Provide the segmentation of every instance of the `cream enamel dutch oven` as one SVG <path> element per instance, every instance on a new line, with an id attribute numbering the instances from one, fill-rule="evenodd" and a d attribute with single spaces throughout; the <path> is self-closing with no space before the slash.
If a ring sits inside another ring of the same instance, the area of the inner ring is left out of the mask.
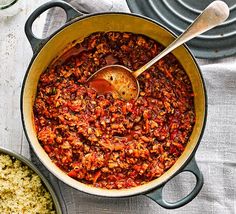
<path id="1" fill-rule="evenodd" d="M 70 186 L 78 190 L 94 195 L 110 197 L 125 197 L 140 194 L 144 194 L 152 199 L 162 206 L 171 209 L 180 207 L 188 203 L 198 194 L 202 187 L 203 183 L 203 177 L 196 163 L 194 156 L 204 130 L 207 110 L 206 105 L 206 93 L 202 76 L 199 68 L 194 57 L 186 46 L 182 46 L 176 49 L 173 53 L 181 63 L 190 78 L 195 96 L 194 101 L 196 116 L 196 123 L 185 150 L 175 164 L 166 172 L 160 177 L 146 184 L 128 189 L 114 190 L 101 189 L 84 184 L 70 177 L 56 166 L 50 159 L 38 141 L 34 126 L 33 117 L 33 106 L 39 78 L 42 72 L 46 69 L 50 62 L 61 54 L 63 50 L 72 44 L 76 41 L 81 41 L 90 34 L 100 31 L 109 31 L 130 32 L 145 35 L 153 39 L 166 46 L 174 40 L 175 36 L 167 29 L 153 20 L 138 15 L 126 13 L 100 13 L 88 15 L 82 14 L 65 2 L 56 0 L 46 3 L 34 11 L 28 19 L 25 26 L 25 32 L 33 50 L 33 56 L 24 79 L 21 95 L 21 111 L 24 130 L 27 138 L 32 148 L 45 167 L 59 179 Z M 45 11 L 53 7 L 60 7 L 65 10 L 67 16 L 67 20 L 66 24 L 49 37 L 45 39 L 40 39 L 35 37 L 32 32 L 32 25 L 36 18 Z M 164 186 L 171 178 L 184 171 L 189 171 L 195 175 L 196 179 L 196 184 L 191 193 L 179 201 L 171 203 L 163 199 L 162 192 Z"/>

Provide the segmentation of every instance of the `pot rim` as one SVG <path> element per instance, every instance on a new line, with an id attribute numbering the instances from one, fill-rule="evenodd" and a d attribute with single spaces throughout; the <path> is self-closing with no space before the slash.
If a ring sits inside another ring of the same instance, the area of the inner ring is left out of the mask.
<path id="1" fill-rule="evenodd" d="M 140 187 L 146 184 L 142 185 L 128 189 L 121 189 L 115 190 L 116 194 L 109 194 L 99 193 L 99 191 L 88 191 L 77 188 L 72 184 L 57 176 L 56 173 L 49 169 L 47 165 L 43 163 L 37 152 L 32 144 L 28 135 L 25 123 L 23 111 L 23 101 L 25 85 L 31 67 L 37 56 L 43 48 L 54 36 L 60 32 L 65 28 L 71 25 L 76 22 L 78 22 L 84 19 L 96 16 L 103 15 L 125 15 L 137 17 L 153 23 L 161 27 L 169 33 L 175 38 L 178 36 L 170 30 L 165 26 L 158 22 L 150 18 L 138 14 L 122 12 L 99 12 L 91 14 L 84 14 L 73 19 L 67 22 L 59 28 L 49 36 L 42 40 L 41 44 L 39 45 L 37 50 L 33 52 L 33 56 L 29 64 L 23 80 L 20 98 L 20 102 L 21 118 L 24 131 L 25 135 L 30 146 L 39 159 L 42 164 L 47 168 L 47 170 L 64 183 L 75 189 L 83 192 L 88 194 L 106 197 L 114 197 L 118 198 L 123 197 L 127 197 L 140 194 L 144 194 L 163 186 L 170 180 L 182 171 L 187 165 L 194 157 L 203 135 L 205 129 L 207 117 L 207 95 L 206 88 L 202 73 L 198 63 L 196 59 L 191 51 L 186 44 L 182 44 L 187 51 L 189 55 L 193 60 L 196 66 L 202 82 L 205 105 L 204 108 L 205 112 L 201 132 L 200 130 L 198 140 L 194 148 L 191 153 L 181 166 L 170 176 L 165 180 L 154 186 L 149 187 L 135 192 L 122 194 L 121 191 L 124 190 L 129 190 Z M 105 190 L 101 188 L 91 187 L 97 190 Z M 109 192 L 114 191 L 114 189 L 105 189 Z M 149 181 L 146 185 L 151 182 L 153 181 Z M 82 184 L 84 183 L 79 182 Z"/>

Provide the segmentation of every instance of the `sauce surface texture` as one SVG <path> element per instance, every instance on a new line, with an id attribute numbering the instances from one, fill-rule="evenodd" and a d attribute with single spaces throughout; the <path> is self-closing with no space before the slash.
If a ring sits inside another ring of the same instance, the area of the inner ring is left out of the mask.
<path id="1" fill-rule="evenodd" d="M 41 74 L 38 84 L 37 93 L 34 105 L 34 119 L 38 140 L 53 162 L 71 177 L 89 185 L 109 189 L 117 189 L 134 187 L 148 182 L 159 177 L 171 167 L 183 152 L 190 136 L 195 122 L 194 97 L 190 80 L 178 60 L 170 53 L 137 78 L 140 84 L 140 94 L 137 100 L 126 101 L 119 99 L 114 99 L 111 94 L 98 94 L 86 84 L 86 80 L 96 71 L 106 65 L 117 64 L 123 65 L 132 70 L 136 70 L 159 53 L 164 46 L 145 36 L 131 33 L 111 32 L 97 32 L 87 37 L 64 54 Z"/>

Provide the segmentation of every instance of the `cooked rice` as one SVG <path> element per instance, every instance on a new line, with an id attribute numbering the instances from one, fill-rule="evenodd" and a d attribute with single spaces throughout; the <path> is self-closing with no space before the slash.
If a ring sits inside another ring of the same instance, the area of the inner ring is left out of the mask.
<path id="1" fill-rule="evenodd" d="M 54 207 L 51 195 L 48 191 L 44 186 L 39 176 L 27 166 L 20 161 L 7 155 L 0 153 L 0 213 L 9 214 L 19 213 L 26 214 L 56 214 Z"/>

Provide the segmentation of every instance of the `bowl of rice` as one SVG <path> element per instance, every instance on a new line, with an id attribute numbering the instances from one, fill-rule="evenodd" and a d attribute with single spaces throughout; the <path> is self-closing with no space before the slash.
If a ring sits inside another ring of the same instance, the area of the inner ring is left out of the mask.
<path id="1" fill-rule="evenodd" d="M 33 164 L 23 156 L 9 150 L 0 147 L 0 213 L 31 213 L 37 214 L 41 213 L 54 214 L 61 214 L 62 212 L 60 204 L 56 195 L 53 189 L 47 180 Z"/>

